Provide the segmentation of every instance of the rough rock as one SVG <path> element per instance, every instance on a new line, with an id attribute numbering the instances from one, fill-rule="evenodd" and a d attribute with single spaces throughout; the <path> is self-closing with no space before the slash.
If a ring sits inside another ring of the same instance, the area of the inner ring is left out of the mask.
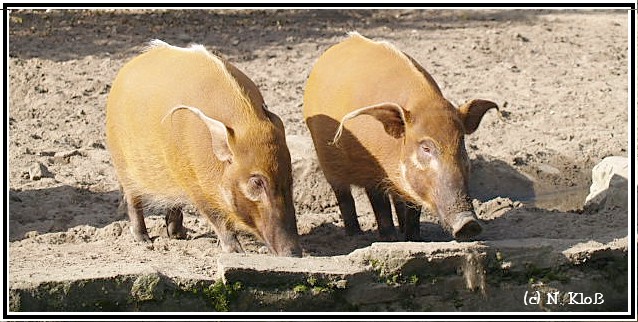
<path id="1" fill-rule="evenodd" d="M 30 166 L 28 170 L 29 176 L 30 179 L 35 181 L 39 180 L 45 176 L 48 172 L 46 168 L 43 164 L 39 162 L 35 162 Z"/>
<path id="2" fill-rule="evenodd" d="M 600 163 L 593 167 L 592 172 L 592 182 L 589 195 L 585 198 L 585 207 L 596 209 L 611 209 L 616 207 L 622 209 L 627 209 L 628 201 L 628 157 L 612 156 L 603 159 Z"/>

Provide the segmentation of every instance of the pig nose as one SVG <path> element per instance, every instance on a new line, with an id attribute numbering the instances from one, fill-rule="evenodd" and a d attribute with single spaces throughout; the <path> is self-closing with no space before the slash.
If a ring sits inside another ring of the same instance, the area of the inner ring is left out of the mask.
<path id="1" fill-rule="evenodd" d="M 274 252 L 277 256 L 299 257 L 302 257 L 302 251 L 301 247 L 297 246 L 293 246 L 295 247 L 281 249 L 281 250 Z"/>
<path id="2" fill-rule="evenodd" d="M 290 246 L 285 245 L 278 247 L 272 247 L 270 243 L 266 242 L 266 245 L 272 254 L 274 254 L 277 256 L 300 257 L 302 257 L 302 249 L 300 246 L 298 242 Z"/>
<path id="3" fill-rule="evenodd" d="M 297 246 L 291 250 L 290 256 L 293 257 L 302 257 L 302 251 L 301 247 Z"/>
<path id="4" fill-rule="evenodd" d="M 482 232 L 482 227 L 475 215 L 473 211 L 466 211 L 457 214 L 452 229 L 454 238 L 460 240 L 466 240 L 471 238 L 477 235 Z"/>

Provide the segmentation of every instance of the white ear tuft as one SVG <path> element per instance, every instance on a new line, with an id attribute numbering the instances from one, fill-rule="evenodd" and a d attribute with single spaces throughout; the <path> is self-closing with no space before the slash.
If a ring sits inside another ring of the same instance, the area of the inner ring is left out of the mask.
<path id="1" fill-rule="evenodd" d="M 186 109 L 192 112 L 202 120 L 209 129 L 211 136 L 211 141 L 213 148 L 213 152 L 220 161 L 232 161 L 232 152 L 230 149 L 228 141 L 229 134 L 228 133 L 228 129 L 224 123 L 207 116 L 198 108 L 184 105 L 180 105 L 173 108 L 161 119 L 162 124 L 168 116 L 172 116 L 174 112 L 180 109 Z"/>
<path id="2" fill-rule="evenodd" d="M 386 132 L 394 137 L 401 137 L 405 131 L 406 117 L 406 111 L 398 104 L 391 102 L 385 102 L 357 109 L 345 115 L 342 119 L 331 144 L 336 145 L 337 141 L 341 138 L 345 122 L 360 115 L 366 114 L 374 117 L 384 125 Z"/>

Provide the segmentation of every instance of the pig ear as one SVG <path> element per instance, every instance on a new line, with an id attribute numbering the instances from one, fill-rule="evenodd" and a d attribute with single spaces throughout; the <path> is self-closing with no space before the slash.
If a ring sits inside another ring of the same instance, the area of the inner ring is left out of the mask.
<path id="1" fill-rule="evenodd" d="M 213 149 L 213 152 L 220 161 L 225 162 L 232 162 L 232 151 L 230 150 L 228 138 L 229 138 L 229 129 L 221 122 L 207 116 L 198 108 L 184 105 L 179 105 L 170 110 L 168 114 L 162 119 L 163 123 L 167 116 L 171 116 L 176 111 L 180 109 L 187 109 L 192 112 L 202 120 L 209 129 L 211 136 L 211 141 Z"/>
<path id="2" fill-rule="evenodd" d="M 465 134 L 470 134 L 474 132 L 478 127 L 482 118 L 486 112 L 490 109 L 495 108 L 499 110 L 498 106 L 493 102 L 485 100 L 478 99 L 474 99 L 466 103 L 459 107 L 459 111 L 465 130 Z"/>
<path id="3" fill-rule="evenodd" d="M 342 134 L 343 128 L 345 122 L 360 115 L 368 115 L 372 116 L 382 123 L 386 132 L 396 138 L 399 138 L 403 136 L 405 132 L 406 119 L 408 115 L 408 112 L 398 104 L 390 102 L 384 102 L 355 110 L 347 114 L 343 117 L 333 140 L 333 144 L 339 140 Z"/>

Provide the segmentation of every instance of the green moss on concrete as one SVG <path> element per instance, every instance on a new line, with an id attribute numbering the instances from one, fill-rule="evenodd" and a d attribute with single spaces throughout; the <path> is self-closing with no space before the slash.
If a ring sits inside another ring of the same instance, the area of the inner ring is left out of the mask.
<path id="1" fill-rule="evenodd" d="M 236 282 L 231 285 L 228 285 L 219 280 L 208 287 L 202 290 L 202 295 L 206 301 L 210 304 L 215 311 L 221 312 L 225 312 L 229 311 L 231 307 L 231 303 L 237 298 L 237 294 L 243 287 L 242 282 Z"/>
<path id="2" fill-rule="evenodd" d="M 157 274 L 147 274 L 139 277 L 135 280 L 132 286 L 130 294 L 133 300 L 139 302 L 153 300 L 162 300 L 163 290 L 161 287 L 157 287 L 160 285 L 161 277 Z"/>
<path id="3" fill-rule="evenodd" d="M 317 295 L 321 293 L 331 293 L 340 290 L 346 289 L 347 285 L 347 280 L 328 280 L 320 279 L 313 275 L 311 275 L 306 278 L 306 282 L 304 283 L 297 284 L 292 287 L 292 291 L 295 293 L 302 294 L 309 293 L 313 295 Z"/>

